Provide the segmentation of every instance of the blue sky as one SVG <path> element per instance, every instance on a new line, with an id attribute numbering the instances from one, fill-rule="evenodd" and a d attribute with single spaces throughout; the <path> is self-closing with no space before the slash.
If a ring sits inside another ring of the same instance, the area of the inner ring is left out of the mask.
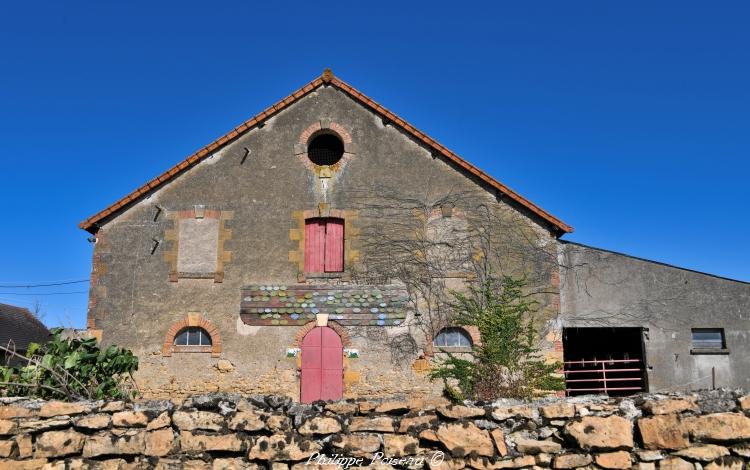
<path id="1" fill-rule="evenodd" d="M 0 302 L 30 306 L 39 301 L 47 324 L 84 327 L 87 283 L 41 288 L 12 288 L 8 285 L 88 279 L 92 247 L 76 223 L 106 206 L 330 67 L 337 75 L 577 229 L 563 238 L 750 282 L 748 201 L 750 196 L 750 8 L 748 2 L 603 2 L 599 0 L 570 2 L 297 2 L 5 2 L 0 20 L 0 197 L 4 209 L 1 235 Z"/>

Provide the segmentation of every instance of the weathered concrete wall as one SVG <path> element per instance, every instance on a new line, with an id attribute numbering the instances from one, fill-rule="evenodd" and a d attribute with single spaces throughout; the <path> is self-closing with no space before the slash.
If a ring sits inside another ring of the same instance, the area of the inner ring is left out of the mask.
<path id="1" fill-rule="evenodd" d="M 356 199 L 375 188 L 398 188 L 401 197 L 437 200 L 447 194 L 465 191 L 478 192 L 471 205 L 457 208 L 467 214 L 487 204 L 536 234 L 535 246 L 553 243 L 553 238 L 534 222 L 431 153 L 333 87 L 319 89 L 251 131 L 114 218 L 102 224 L 95 247 L 88 327 L 102 337 L 104 344 L 116 344 L 132 349 L 142 362 L 136 378 L 144 393 L 155 398 L 218 390 L 254 393 L 282 393 L 297 399 L 299 391 L 297 358 L 287 358 L 287 349 L 295 347 L 299 326 L 245 326 L 239 317 L 241 287 L 254 284 L 292 284 L 300 281 L 299 234 L 301 211 L 316 211 L 322 203 L 332 210 L 345 211 L 353 226 L 347 235 L 347 270 L 358 262 L 357 228 L 374 222 L 365 220 L 366 214 L 358 212 Z M 345 370 L 345 396 L 388 396 L 409 393 L 419 396 L 436 393 L 440 388 L 412 369 L 413 361 L 431 340 L 414 327 L 351 328 L 352 348 L 359 350 L 359 358 L 347 359 Z M 204 269 L 206 252 L 194 260 L 178 257 L 178 221 L 181 214 L 197 205 L 205 206 L 206 216 L 219 220 L 218 254 L 221 271 L 196 280 L 177 276 L 179 266 Z M 320 122 L 350 137 L 346 155 L 323 184 L 318 171 L 299 151 L 299 142 Z M 185 320 L 191 314 L 197 315 L 220 335 L 221 345 L 216 351 L 162 355 L 169 328 Z M 418 347 L 405 356 L 387 347 L 391 338 L 407 333 Z M 557 314 L 555 293 L 542 298 L 547 318 Z M 508 244 L 507 251 L 516 254 L 529 248 Z M 552 283 L 551 270 L 536 275 Z"/>
<path id="2" fill-rule="evenodd" d="M 677 390 L 691 390 L 711 387 L 712 368 L 715 372 L 717 387 L 750 387 L 750 284 L 726 279 L 571 243 L 560 243 L 561 273 L 561 322 L 564 327 L 589 327 L 602 326 L 647 328 L 645 343 L 650 391 Z M 724 355 L 691 354 L 691 328 L 724 328 L 729 353 Z"/>
<path id="3" fill-rule="evenodd" d="M 481 406 L 452 406 L 439 399 L 380 402 L 355 401 L 306 405 L 294 404 L 288 398 L 218 394 L 190 398 L 176 406 L 170 401 L 144 402 L 126 406 L 123 402 L 69 403 L 0 399 L 0 470 L 37 469 L 274 469 L 411 468 L 449 469 L 554 468 L 666 470 L 744 470 L 750 461 L 750 397 L 726 390 L 679 396 L 645 396 L 617 400 L 598 397 L 547 401 L 533 404 L 498 403 Z"/>

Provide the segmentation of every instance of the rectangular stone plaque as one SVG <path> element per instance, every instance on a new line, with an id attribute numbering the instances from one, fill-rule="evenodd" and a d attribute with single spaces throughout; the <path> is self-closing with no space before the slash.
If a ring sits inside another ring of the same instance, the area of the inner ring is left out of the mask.
<path id="1" fill-rule="evenodd" d="M 194 219 L 181 219 L 179 223 L 178 257 L 177 264 L 178 274 L 210 274 L 216 272 L 218 250 L 219 228 L 220 220 L 213 218 Z"/>

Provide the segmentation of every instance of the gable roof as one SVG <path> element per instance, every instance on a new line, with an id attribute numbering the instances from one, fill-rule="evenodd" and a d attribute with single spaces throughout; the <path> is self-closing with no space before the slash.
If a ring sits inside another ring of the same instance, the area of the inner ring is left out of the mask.
<path id="1" fill-rule="evenodd" d="M 25 351 L 30 342 L 42 343 L 48 339 L 50 332 L 28 309 L 11 305 L 0 303 L 0 345 L 7 347 L 11 339 L 15 345 L 16 351 Z"/>
<path id="2" fill-rule="evenodd" d="M 81 222 L 78 227 L 95 234 L 100 222 L 132 204 L 141 197 L 160 187 L 256 126 L 283 110 L 318 88 L 325 85 L 333 86 L 344 92 L 352 98 L 401 129 L 466 172 L 487 184 L 551 225 L 551 231 L 558 235 L 572 232 L 573 228 L 476 167 L 356 89 L 333 75 L 329 68 L 323 74 L 260 113 L 191 155 L 168 170 L 101 211 Z"/>

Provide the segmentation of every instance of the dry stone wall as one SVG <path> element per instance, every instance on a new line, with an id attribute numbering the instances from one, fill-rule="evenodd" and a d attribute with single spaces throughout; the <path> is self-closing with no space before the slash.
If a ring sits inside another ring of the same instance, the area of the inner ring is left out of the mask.
<path id="1" fill-rule="evenodd" d="M 730 470 L 750 470 L 750 396 L 736 391 L 722 390 L 681 395 L 649 395 L 619 399 L 587 397 L 525 403 L 504 401 L 454 406 L 441 399 L 377 402 L 349 401 L 303 405 L 284 397 L 219 394 L 197 396 L 175 403 L 168 401 L 63 403 L 0 398 L 0 469 L 273 469 L 416 468 L 441 469 L 545 469 Z"/>

